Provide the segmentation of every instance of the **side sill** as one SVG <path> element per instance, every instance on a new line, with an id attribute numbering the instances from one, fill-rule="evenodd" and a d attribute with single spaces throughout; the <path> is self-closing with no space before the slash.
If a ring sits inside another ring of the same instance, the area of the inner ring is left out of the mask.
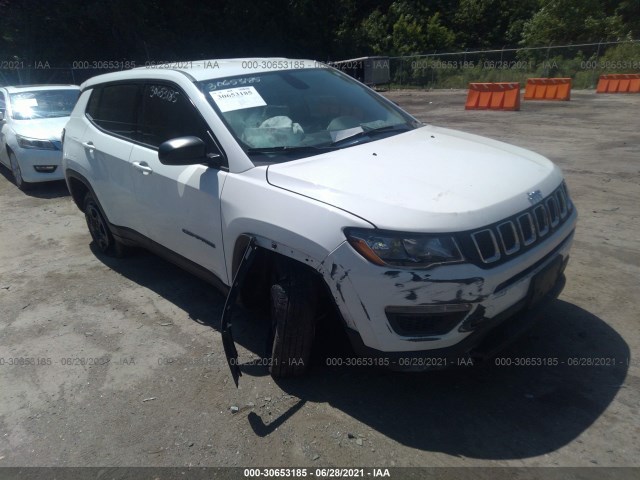
<path id="1" fill-rule="evenodd" d="M 134 244 L 146 249 L 172 263 L 186 271 L 212 285 L 217 289 L 226 297 L 230 289 L 222 280 L 209 270 L 167 248 L 134 230 L 127 227 L 121 227 L 108 223 L 112 234 L 125 244 Z"/>

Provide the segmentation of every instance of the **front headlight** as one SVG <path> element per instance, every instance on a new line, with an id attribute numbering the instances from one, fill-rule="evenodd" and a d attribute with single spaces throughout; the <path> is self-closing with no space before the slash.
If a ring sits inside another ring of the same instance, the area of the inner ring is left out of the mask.
<path id="1" fill-rule="evenodd" d="M 464 258 L 453 237 L 445 235 L 422 234 L 351 228 L 347 228 L 344 233 L 352 247 L 365 258 L 375 264 L 399 267 L 426 268 L 437 264 L 463 262 Z"/>
<path id="2" fill-rule="evenodd" d="M 20 135 L 16 135 L 17 142 L 20 147 L 26 149 L 56 150 L 56 146 L 52 142 L 48 140 L 37 139 L 26 137 Z"/>

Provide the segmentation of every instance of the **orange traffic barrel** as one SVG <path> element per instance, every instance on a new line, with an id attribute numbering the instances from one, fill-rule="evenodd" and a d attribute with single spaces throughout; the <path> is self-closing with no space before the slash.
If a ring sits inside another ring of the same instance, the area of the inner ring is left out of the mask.
<path id="1" fill-rule="evenodd" d="M 467 100 L 465 106 L 466 110 L 520 110 L 520 83 L 516 82 L 497 82 L 495 83 L 469 83 L 469 88 Z"/>

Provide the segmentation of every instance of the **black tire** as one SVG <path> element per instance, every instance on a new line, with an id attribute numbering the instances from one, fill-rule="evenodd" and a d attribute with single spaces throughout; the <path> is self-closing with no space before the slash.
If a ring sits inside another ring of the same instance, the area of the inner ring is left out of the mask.
<path id="1" fill-rule="evenodd" d="M 123 257 L 126 253 L 126 247 L 111 234 L 108 223 L 103 215 L 98 203 L 90 191 L 85 196 L 83 204 L 83 208 L 88 228 L 96 247 L 103 253 L 110 256 L 119 257 Z"/>
<path id="2" fill-rule="evenodd" d="M 293 377 L 302 375 L 306 370 L 309 364 L 315 333 L 317 315 L 318 291 L 312 275 L 299 266 L 294 261 L 284 260 L 276 269 L 275 280 L 271 288 L 271 316 L 273 335 L 273 340 L 270 367 L 270 373 L 275 378 Z"/>
<path id="3" fill-rule="evenodd" d="M 17 158 L 13 152 L 9 152 L 10 165 L 15 184 L 22 191 L 26 191 L 31 188 L 32 184 L 24 181 L 22 177 L 21 169 Z"/>

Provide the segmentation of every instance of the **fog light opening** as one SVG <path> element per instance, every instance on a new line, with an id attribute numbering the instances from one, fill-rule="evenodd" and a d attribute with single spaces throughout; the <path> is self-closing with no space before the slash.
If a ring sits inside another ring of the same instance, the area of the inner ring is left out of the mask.
<path id="1" fill-rule="evenodd" d="M 390 325 L 397 335 L 412 337 L 419 337 L 442 336 L 454 329 L 468 314 L 472 307 L 470 304 L 462 303 L 460 304 L 448 304 L 426 305 L 411 307 L 395 307 L 391 306 L 386 308 L 385 312 Z"/>
<path id="2" fill-rule="evenodd" d="M 42 173 L 50 173 L 54 172 L 57 168 L 57 166 L 55 165 L 35 165 L 34 168 L 37 172 Z"/>

